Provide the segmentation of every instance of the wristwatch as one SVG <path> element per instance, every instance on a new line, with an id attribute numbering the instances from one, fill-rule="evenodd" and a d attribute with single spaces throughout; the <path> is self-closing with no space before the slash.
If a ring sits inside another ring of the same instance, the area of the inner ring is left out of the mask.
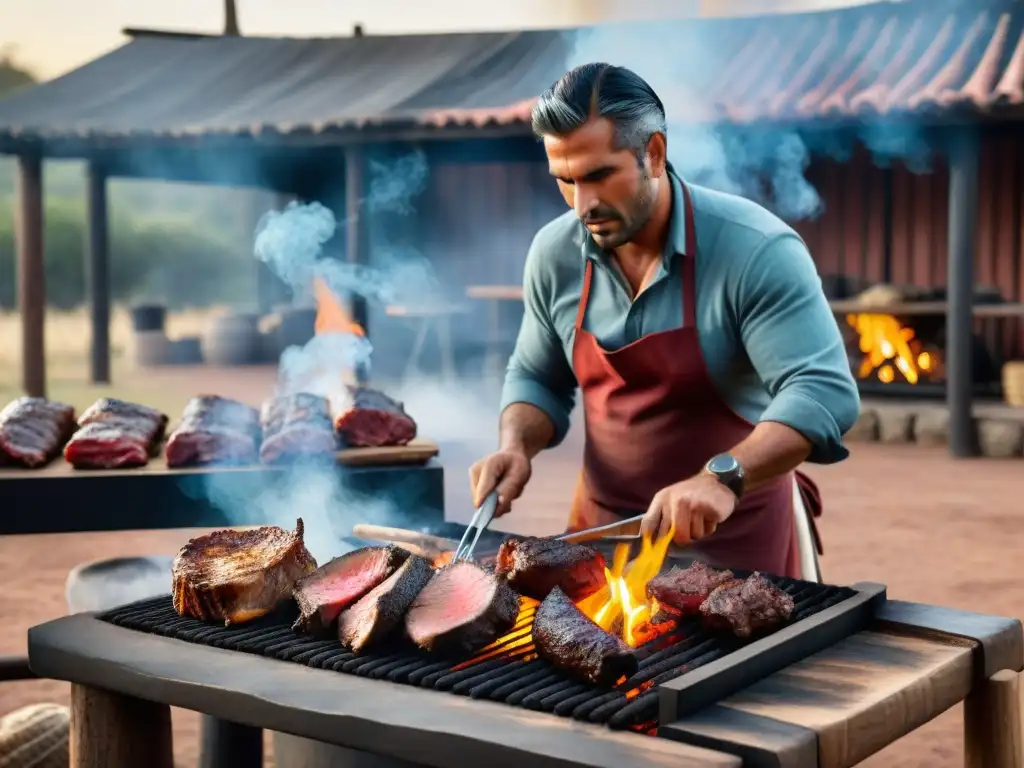
<path id="1" fill-rule="evenodd" d="M 731 490 L 738 499 L 742 497 L 744 490 L 744 471 L 738 460 L 730 454 L 724 453 L 712 457 L 705 466 L 705 471 Z"/>

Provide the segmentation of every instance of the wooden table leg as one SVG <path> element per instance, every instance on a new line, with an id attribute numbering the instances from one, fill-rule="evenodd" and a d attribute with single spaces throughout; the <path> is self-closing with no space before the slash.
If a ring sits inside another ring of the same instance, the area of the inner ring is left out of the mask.
<path id="1" fill-rule="evenodd" d="M 108 768 L 138 766 L 149 768 L 173 768 L 173 758 L 170 706 L 86 686 L 71 684 L 71 699 L 70 768 Z"/>
<path id="2" fill-rule="evenodd" d="M 964 743 L 966 768 L 1024 768 L 1024 747 L 1022 737 L 1020 691 L 1020 674 L 1011 670 L 1001 670 L 969 694 L 964 704 Z"/>

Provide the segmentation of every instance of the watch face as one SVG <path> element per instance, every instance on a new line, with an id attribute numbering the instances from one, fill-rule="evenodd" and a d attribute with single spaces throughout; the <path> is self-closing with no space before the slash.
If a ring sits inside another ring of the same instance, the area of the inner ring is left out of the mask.
<path id="1" fill-rule="evenodd" d="M 727 454 L 724 454 L 713 457 L 707 465 L 708 470 L 715 474 L 728 474 L 738 469 L 738 461 L 732 456 Z"/>

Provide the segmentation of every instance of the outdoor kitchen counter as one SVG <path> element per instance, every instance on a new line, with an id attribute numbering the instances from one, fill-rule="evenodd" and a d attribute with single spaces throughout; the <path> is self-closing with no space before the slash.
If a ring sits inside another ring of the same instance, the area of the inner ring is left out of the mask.
<path id="1" fill-rule="evenodd" d="M 965 746 L 969 768 L 1020 768 L 1018 673 L 1024 665 L 1024 641 L 1020 621 L 890 600 L 869 628 L 698 713 L 661 726 L 661 738 L 624 733 L 547 714 L 375 680 L 332 674 L 294 664 L 266 662 L 255 677 L 251 656 L 120 628 L 85 614 L 70 615 L 29 630 L 29 658 L 37 675 L 72 682 L 72 768 L 145 765 L 151 768 L 172 768 L 169 704 L 417 765 L 451 768 L 512 766 L 618 768 L 629 765 L 670 766 L 778 766 L 782 768 L 827 768 L 851 766 L 965 699 Z M 662 686 L 662 696 L 672 696 L 671 683 Z"/>

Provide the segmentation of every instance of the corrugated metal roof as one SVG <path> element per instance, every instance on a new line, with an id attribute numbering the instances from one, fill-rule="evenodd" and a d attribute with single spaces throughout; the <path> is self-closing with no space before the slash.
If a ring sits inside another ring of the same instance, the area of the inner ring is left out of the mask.
<path id="1" fill-rule="evenodd" d="M 563 73 L 577 52 L 576 42 L 590 30 L 319 39 L 141 37 L 71 73 L 0 102 L 0 138 L 75 138 L 316 133 L 389 124 L 445 126 L 526 125 L 535 97 Z M 666 30 L 675 44 L 662 55 L 680 89 L 660 92 L 672 112 L 694 121 L 804 121 L 825 118 L 845 119 L 909 113 L 935 113 L 958 109 L 987 113 L 1024 105 L 1024 1 L 915 0 L 807 14 L 743 19 L 700 19 L 655 25 L 634 24 L 601 31 L 609 59 L 648 38 L 665 41 Z"/>

